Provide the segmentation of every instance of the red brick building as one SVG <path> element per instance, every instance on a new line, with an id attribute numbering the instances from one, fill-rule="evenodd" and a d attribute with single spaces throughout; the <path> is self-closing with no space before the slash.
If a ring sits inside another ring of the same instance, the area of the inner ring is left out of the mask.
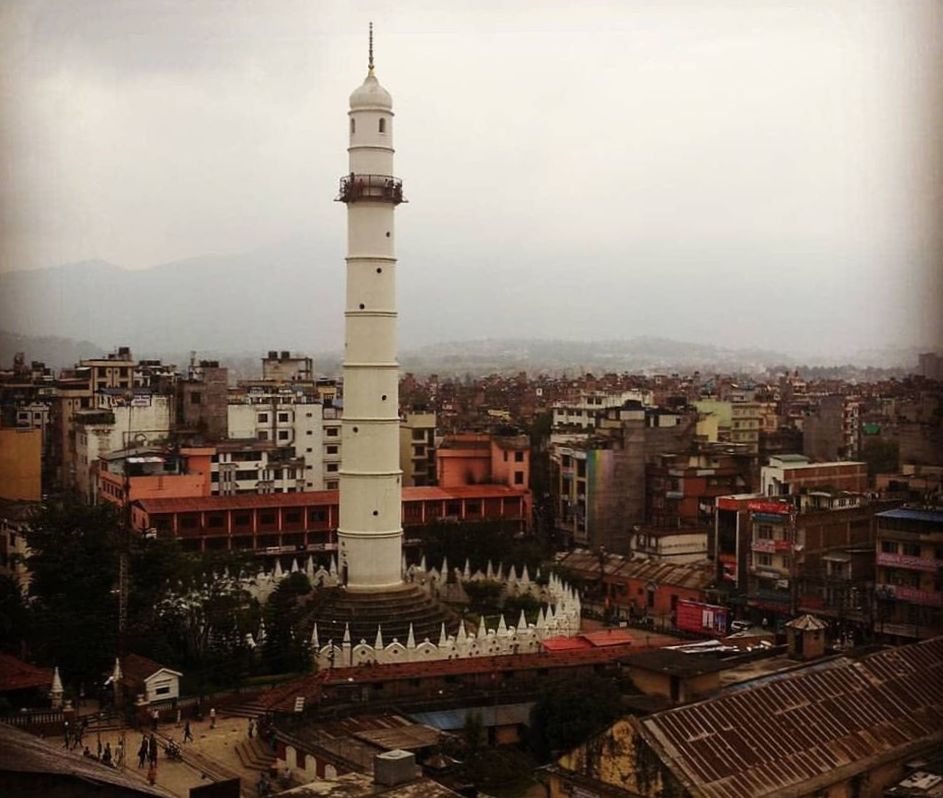
<path id="1" fill-rule="evenodd" d="M 247 550 L 262 555 L 323 552 L 335 550 L 339 513 L 338 490 L 295 493 L 221 496 L 175 499 L 142 499 L 132 503 L 132 526 L 139 531 L 154 530 L 158 536 L 180 538 L 186 548 L 202 551 L 217 549 Z M 447 520 L 459 522 L 491 521 L 505 523 L 511 531 L 527 531 L 530 526 L 530 492 L 499 485 L 479 485 L 446 489 L 434 487 L 408 487 L 402 489 L 402 520 L 408 542 L 409 529 Z"/>

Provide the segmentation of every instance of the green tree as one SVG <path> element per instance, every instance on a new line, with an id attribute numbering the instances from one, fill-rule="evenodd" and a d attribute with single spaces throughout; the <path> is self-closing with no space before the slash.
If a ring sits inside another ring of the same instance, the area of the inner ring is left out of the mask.
<path id="1" fill-rule="evenodd" d="M 27 644 L 27 633 L 31 626 L 29 609 L 17 581 L 8 576 L 0 576 L 0 650 L 22 657 Z"/>
<path id="2" fill-rule="evenodd" d="M 118 608 L 117 591 L 118 554 L 122 527 L 121 519 L 110 505 L 90 507 L 73 500 L 45 504 L 31 519 L 26 535 L 29 550 L 28 565 L 32 575 L 29 591 L 33 618 L 32 633 L 35 652 L 40 660 L 50 665 L 58 665 L 65 682 L 98 684 L 115 658 Z"/>
<path id="3" fill-rule="evenodd" d="M 532 744 L 536 755 L 544 761 L 579 744 L 605 728 L 619 716 L 619 691 L 614 681 L 595 675 L 577 677 L 562 677 L 548 681 L 541 688 L 531 714 Z"/>
<path id="4" fill-rule="evenodd" d="M 271 673 L 283 673 L 307 670 L 310 665 L 307 643 L 299 628 L 304 609 L 303 599 L 309 595 L 312 589 L 308 578 L 302 571 L 290 574 L 279 583 L 266 604 L 263 615 L 265 621 L 267 637 L 262 651 L 265 668 Z"/>

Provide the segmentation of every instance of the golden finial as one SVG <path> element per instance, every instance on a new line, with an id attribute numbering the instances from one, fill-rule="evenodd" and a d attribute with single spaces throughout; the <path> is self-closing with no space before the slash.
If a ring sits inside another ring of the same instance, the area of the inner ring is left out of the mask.
<path id="1" fill-rule="evenodd" d="M 368 68 L 370 73 L 372 74 L 374 70 L 373 43 L 373 25 L 372 20 L 369 24 L 369 55 Z"/>

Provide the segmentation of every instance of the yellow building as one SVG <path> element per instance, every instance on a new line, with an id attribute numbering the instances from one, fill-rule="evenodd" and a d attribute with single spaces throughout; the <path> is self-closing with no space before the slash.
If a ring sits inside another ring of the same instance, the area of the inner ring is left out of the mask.
<path id="1" fill-rule="evenodd" d="M 10 427 L 0 429 L 0 498 L 16 501 L 39 501 L 41 496 L 42 431 L 38 429 Z"/>

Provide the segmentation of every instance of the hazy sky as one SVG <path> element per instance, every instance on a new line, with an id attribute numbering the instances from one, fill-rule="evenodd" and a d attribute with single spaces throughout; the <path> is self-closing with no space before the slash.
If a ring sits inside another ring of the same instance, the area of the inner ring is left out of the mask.
<path id="1" fill-rule="evenodd" d="M 462 318 L 487 311 L 490 295 L 506 327 L 522 335 L 597 338 L 650 334 L 798 350 L 940 343 L 943 95 L 943 3 L 938 0 L 607 2 L 336 2 L 281 0 L 6 0 L 0 7 L 0 234 L 0 270 L 35 269 L 95 257 L 134 269 L 205 253 L 238 253 L 311 237 L 337 252 L 339 280 L 343 279 L 344 209 L 332 201 L 346 165 L 346 100 L 365 75 L 367 21 L 376 23 L 377 75 L 395 98 L 397 169 L 411 202 L 397 213 L 401 292 L 420 291 Z"/>

